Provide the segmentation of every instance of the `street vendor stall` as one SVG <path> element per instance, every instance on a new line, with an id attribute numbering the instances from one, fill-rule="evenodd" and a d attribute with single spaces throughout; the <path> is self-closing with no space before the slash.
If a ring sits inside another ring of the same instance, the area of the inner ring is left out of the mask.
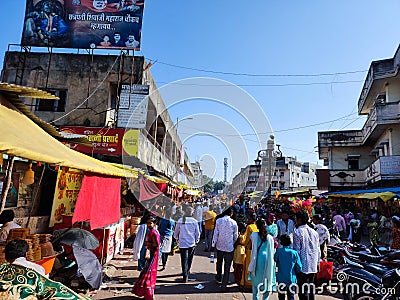
<path id="1" fill-rule="evenodd" d="M 392 187 L 390 188 L 381 188 L 365 190 L 355 190 L 345 191 L 331 192 L 324 194 L 326 196 L 338 206 L 343 208 L 347 208 L 351 206 L 359 210 L 368 211 L 375 211 L 377 210 L 387 215 L 394 215 L 400 211 L 400 204 L 398 200 L 400 197 L 400 187 Z"/>

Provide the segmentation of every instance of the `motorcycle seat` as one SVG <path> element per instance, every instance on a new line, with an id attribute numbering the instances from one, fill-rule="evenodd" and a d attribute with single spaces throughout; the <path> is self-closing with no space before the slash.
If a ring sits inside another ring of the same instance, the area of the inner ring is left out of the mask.
<path id="1" fill-rule="evenodd" d="M 359 253 L 359 257 L 363 260 L 365 260 L 367 262 L 378 262 L 384 257 L 382 256 L 378 256 L 367 254 Z"/>

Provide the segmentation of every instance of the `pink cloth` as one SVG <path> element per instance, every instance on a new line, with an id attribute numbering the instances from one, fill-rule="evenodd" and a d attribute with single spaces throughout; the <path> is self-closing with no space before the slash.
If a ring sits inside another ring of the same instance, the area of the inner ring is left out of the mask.
<path id="1" fill-rule="evenodd" d="M 144 201 L 153 199 L 157 197 L 163 193 L 157 188 L 157 187 L 155 183 L 143 177 L 139 177 L 139 186 L 140 190 L 139 201 Z"/>
<path id="2" fill-rule="evenodd" d="M 121 187 L 121 178 L 96 176 L 89 174 L 85 174 L 75 207 L 72 222 L 90 221 L 90 228 L 92 229 L 104 227 L 120 220 L 120 211 L 121 195 L 120 191 Z"/>

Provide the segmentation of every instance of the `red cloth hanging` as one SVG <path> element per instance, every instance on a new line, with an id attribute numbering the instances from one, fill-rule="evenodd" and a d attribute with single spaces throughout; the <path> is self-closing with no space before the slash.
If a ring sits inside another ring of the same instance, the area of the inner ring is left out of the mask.
<path id="1" fill-rule="evenodd" d="M 121 178 L 96 176 L 89 174 L 85 174 L 82 183 L 81 187 L 75 207 L 72 222 L 90 221 L 90 228 L 92 229 L 105 227 L 120 220 L 120 211 L 121 195 L 120 191 L 121 187 Z"/>
<path id="2" fill-rule="evenodd" d="M 167 188 L 167 183 L 157 183 L 156 185 L 159 190 L 164 193 L 166 192 Z"/>
<path id="3" fill-rule="evenodd" d="M 157 197 L 163 193 L 157 188 L 157 187 L 154 182 L 151 181 L 143 177 L 139 177 L 139 186 L 140 190 L 139 201 L 144 201 L 153 199 Z"/>

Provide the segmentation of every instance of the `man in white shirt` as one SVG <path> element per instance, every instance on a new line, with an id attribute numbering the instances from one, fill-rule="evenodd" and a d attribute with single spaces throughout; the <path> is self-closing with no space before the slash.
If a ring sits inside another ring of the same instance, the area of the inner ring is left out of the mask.
<path id="1" fill-rule="evenodd" d="M 212 248 L 216 248 L 217 256 L 217 260 L 216 269 L 217 273 L 215 278 L 218 283 L 222 282 L 221 287 L 224 291 L 229 281 L 229 277 L 231 265 L 233 260 L 234 249 L 234 245 L 238 237 L 238 227 L 236 221 L 232 219 L 233 213 L 233 208 L 229 206 L 223 213 L 223 217 L 216 220 L 213 238 L 212 243 Z M 222 265 L 224 261 L 224 267 L 223 278 L 222 275 Z"/>
<path id="2" fill-rule="evenodd" d="M 313 219 L 314 227 L 319 236 L 319 242 L 321 254 L 321 260 L 326 260 L 327 258 L 327 245 L 330 241 L 330 234 L 328 228 L 323 224 L 322 223 L 322 216 L 318 214 L 314 215 Z"/>
<path id="3" fill-rule="evenodd" d="M 6 242 L 8 236 L 11 229 L 20 228 L 21 228 L 21 226 L 14 222 L 14 211 L 12 210 L 5 210 L 1 213 L 0 218 L 0 223 L 4 225 L 0 228 L 0 242 Z"/>
<path id="4" fill-rule="evenodd" d="M 183 278 L 183 282 L 189 282 L 189 275 L 192 263 L 196 245 L 199 241 L 200 237 L 200 233 L 197 221 L 196 219 L 192 217 L 194 211 L 192 207 L 187 207 L 183 217 L 179 219 L 176 225 L 174 235 L 179 247 L 181 259 L 181 263 Z"/>
<path id="5" fill-rule="evenodd" d="M 45 269 L 41 266 L 32 262 L 26 260 L 26 254 L 29 248 L 28 243 L 24 240 L 20 240 L 16 239 L 18 240 L 13 240 L 7 243 L 5 247 L 5 259 L 11 264 L 13 264 L 23 266 L 32 269 L 42 275 L 45 276 Z"/>
<path id="6" fill-rule="evenodd" d="M 293 237 L 293 249 L 297 251 L 299 254 L 302 265 L 302 271 L 297 275 L 299 290 L 299 300 L 315 300 L 315 287 L 314 282 L 315 276 L 318 270 L 321 254 L 319 243 L 319 237 L 317 232 L 312 228 L 308 224 L 309 219 L 308 215 L 304 210 L 296 214 L 296 222 L 297 228 L 294 232 Z"/>
<path id="7" fill-rule="evenodd" d="M 202 232 L 202 220 L 203 208 L 201 203 L 199 202 L 197 202 L 195 207 L 194 218 L 197 220 L 199 228 L 200 234 L 201 236 Z"/>
<path id="8" fill-rule="evenodd" d="M 291 219 L 289 219 L 289 215 L 288 212 L 284 211 L 283 213 L 282 211 L 281 219 L 277 221 L 278 233 L 278 240 L 280 236 L 285 234 L 290 236 L 293 241 L 293 235 L 295 227 L 294 221 Z"/>

